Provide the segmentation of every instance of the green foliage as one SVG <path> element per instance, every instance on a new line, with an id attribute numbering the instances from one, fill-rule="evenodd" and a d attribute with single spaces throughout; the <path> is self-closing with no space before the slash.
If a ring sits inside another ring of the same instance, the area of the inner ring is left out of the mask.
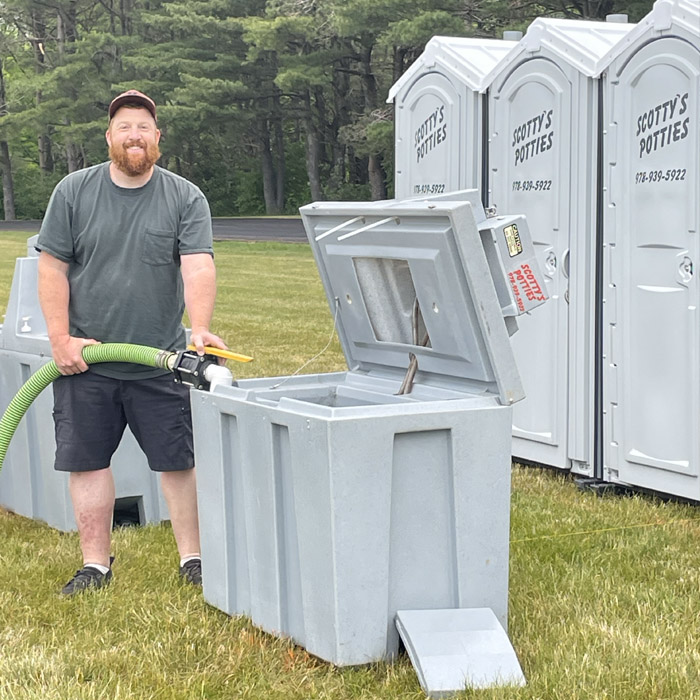
<path id="1" fill-rule="evenodd" d="M 344 182 L 336 186 L 326 186 L 325 193 L 328 200 L 349 201 L 368 201 L 371 197 L 370 187 L 368 183 L 361 184 Z"/>
<path id="2" fill-rule="evenodd" d="M 470 30 L 461 19 L 443 10 L 421 12 L 414 17 L 393 22 L 382 36 L 379 44 L 389 47 L 411 48 L 424 45 L 434 36 L 461 36 L 470 34 Z"/>
<path id="3" fill-rule="evenodd" d="M 296 93 L 315 86 L 322 86 L 327 83 L 327 72 L 322 66 L 310 67 L 305 64 L 280 70 L 275 80 L 275 84 L 285 93 Z"/>
<path id="4" fill-rule="evenodd" d="M 16 191 L 21 192 L 23 197 L 16 199 L 16 218 L 21 219 L 38 219 L 42 218 L 52 192 L 55 186 L 61 178 L 60 173 L 42 173 L 36 163 L 29 162 L 14 170 L 14 179 Z"/>
<path id="5" fill-rule="evenodd" d="M 44 209 L 50 186 L 70 170 L 105 160 L 106 107 L 117 92 L 137 87 L 157 100 L 165 165 L 200 184 L 218 214 L 292 209 L 313 196 L 368 195 L 368 159 L 381 163 L 387 185 L 391 186 L 393 165 L 392 115 L 383 102 L 401 67 L 407 67 L 433 35 L 500 36 L 502 29 L 524 29 L 536 15 L 600 17 L 611 11 L 628 11 L 631 21 L 638 20 L 651 8 L 651 0 L 603 0 L 593 3 L 576 0 L 541 0 L 535 5 L 522 0 L 269 0 L 53 0 L 6 0 L 0 3 L 0 44 L 7 97 L 7 113 L 0 116 L 0 139 L 8 141 L 14 170 L 17 216 L 39 216 Z"/>
<path id="6" fill-rule="evenodd" d="M 351 125 L 341 130 L 341 138 L 348 143 L 352 143 L 356 154 L 362 156 L 367 156 L 372 153 L 378 153 L 389 158 L 393 151 L 394 127 L 388 110 L 378 110 L 372 113 L 364 115 Z"/>
<path id="7" fill-rule="evenodd" d="M 286 196 L 285 200 L 284 213 L 289 214 L 296 214 L 300 206 L 311 202 L 311 195 L 305 165 L 304 143 L 298 141 L 288 143 L 286 150 L 286 169 L 285 190 Z"/>
<path id="8" fill-rule="evenodd" d="M 236 214 L 242 216 L 254 216 L 263 215 L 265 212 L 263 197 L 263 192 L 262 173 L 257 169 L 252 171 L 248 170 L 239 170 L 239 184 L 235 198 Z"/>

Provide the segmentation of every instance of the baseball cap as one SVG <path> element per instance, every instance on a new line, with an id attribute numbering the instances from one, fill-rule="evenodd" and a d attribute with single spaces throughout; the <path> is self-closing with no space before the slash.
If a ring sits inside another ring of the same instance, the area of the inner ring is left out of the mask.
<path id="1" fill-rule="evenodd" d="M 147 109 L 156 121 L 156 106 L 154 101 L 142 92 L 135 90 L 128 90 L 115 97 L 110 104 L 108 109 L 109 119 L 111 120 L 118 109 L 125 104 L 137 104 Z"/>

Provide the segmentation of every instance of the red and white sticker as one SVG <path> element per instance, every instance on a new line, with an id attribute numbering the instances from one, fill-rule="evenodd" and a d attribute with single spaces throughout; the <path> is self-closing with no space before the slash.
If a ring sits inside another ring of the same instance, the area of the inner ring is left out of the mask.
<path id="1" fill-rule="evenodd" d="M 525 299 L 529 302 L 544 302 L 546 298 L 536 277 L 529 264 L 523 263 L 520 267 L 514 270 L 509 273 L 509 280 L 518 309 L 523 313 L 533 305 L 529 303 L 526 308 Z"/>

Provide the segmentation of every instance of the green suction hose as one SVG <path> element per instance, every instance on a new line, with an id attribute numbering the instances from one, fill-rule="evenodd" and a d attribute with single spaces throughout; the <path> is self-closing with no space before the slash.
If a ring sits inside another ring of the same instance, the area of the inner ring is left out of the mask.
<path id="1" fill-rule="evenodd" d="M 11 439 L 21 419 L 37 396 L 52 382 L 61 375 L 53 359 L 30 376 L 12 400 L 0 420 L 0 470 L 1 468 Z M 107 343 L 84 346 L 82 356 L 87 364 L 107 362 L 127 362 L 171 370 L 176 353 L 142 345 L 115 343 Z"/>

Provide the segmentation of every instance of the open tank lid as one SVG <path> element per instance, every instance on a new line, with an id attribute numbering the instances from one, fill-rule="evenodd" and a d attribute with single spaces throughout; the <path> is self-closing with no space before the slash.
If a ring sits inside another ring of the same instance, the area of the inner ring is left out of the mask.
<path id="1" fill-rule="evenodd" d="M 307 205 L 299 209 L 313 250 L 349 369 L 401 381 L 410 363 L 409 353 L 415 354 L 419 365 L 414 384 L 445 388 L 468 394 L 493 394 L 506 406 L 524 397 L 509 338 L 480 237 L 472 204 L 465 201 L 434 202 L 410 200 L 362 203 L 354 202 L 324 202 Z M 420 345 L 427 333 L 427 346 Z"/>
<path id="2" fill-rule="evenodd" d="M 426 45 L 423 52 L 402 75 L 391 88 L 386 102 L 391 103 L 402 90 L 413 83 L 417 78 L 431 70 L 438 68 L 453 75 L 463 84 L 475 92 L 482 92 L 485 87 L 482 80 L 496 64 L 516 46 L 518 42 L 495 39 L 484 39 L 440 36 L 434 36 Z"/>
<path id="3" fill-rule="evenodd" d="M 495 66 L 485 79 L 487 88 L 500 75 L 511 70 L 522 61 L 538 56 L 542 50 L 549 52 L 559 60 L 572 66 L 587 77 L 597 77 L 606 66 L 606 58 L 610 52 L 636 25 L 625 23 L 547 18 L 537 18 L 530 25 L 525 35 L 513 50 Z"/>

